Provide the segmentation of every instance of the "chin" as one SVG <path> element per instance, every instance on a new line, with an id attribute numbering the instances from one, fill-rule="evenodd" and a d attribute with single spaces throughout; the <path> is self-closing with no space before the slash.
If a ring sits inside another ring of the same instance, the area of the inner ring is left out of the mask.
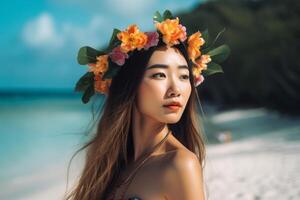
<path id="1" fill-rule="evenodd" d="M 173 115 L 175 116 L 170 116 L 166 117 L 163 119 L 161 120 L 165 123 L 170 124 L 174 124 L 178 122 L 180 120 L 181 116 L 182 115 L 175 115 L 177 116 Z"/>
<path id="2" fill-rule="evenodd" d="M 180 119 L 176 120 L 171 120 L 166 122 L 166 124 L 174 124 L 178 122 L 179 120 Z"/>

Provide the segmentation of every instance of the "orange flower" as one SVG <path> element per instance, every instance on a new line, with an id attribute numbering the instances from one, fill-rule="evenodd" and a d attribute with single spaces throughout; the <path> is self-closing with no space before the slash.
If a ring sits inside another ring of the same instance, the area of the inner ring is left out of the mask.
<path id="1" fill-rule="evenodd" d="M 137 25 L 130 25 L 126 30 L 117 34 L 118 39 L 122 41 L 121 45 L 121 49 L 124 53 L 128 53 L 126 52 L 134 50 L 137 48 L 139 50 L 145 46 L 147 42 L 147 35 L 144 33 L 139 31 Z"/>
<path id="2" fill-rule="evenodd" d="M 193 75 L 195 78 L 199 78 L 199 76 L 201 76 L 202 71 L 207 69 L 207 62 L 208 64 L 211 60 L 210 55 L 203 55 L 198 59 L 196 60 L 195 65 L 194 65 L 192 70 L 193 74 Z"/>
<path id="3" fill-rule="evenodd" d="M 102 75 L 95 75 L 94 80 L 94 87 L 95 91 L 103 94 L 107 94 L 108 93 L 111 82 L 111 79 L 108 79 L 102 80 Z"/>
<path id="4" fill-rule="evenodd" d="M 188 54 L 190 58 L 194 63 L 195 61 L 195 59 L 201 55 L 200 48 L 205 42 L 203 38 L 201 38 L 201 34 L 199 31 L 191 35 L 188 39 Z"/>
<path id="5" fill-rule="evenodd" d="M 210 55 L 203 55 L 199 58 L 201 59 L 196 60 L 197 68 L 200 68 L 202 70 L 206 70 L 207 68 L 207 63 L 211 62 L 211 58 Z"/>
<path id="6" fill-rule="evenodd" d="M 202 72 L 202 69 L 200 67 L 194 66 L 192 72 L 193 70 L 193 75 L 195 78 L 199 77 Z"/>
<path id="7" fill-rule="evenodd" d="M 164 21 L 160 23 L 158 22 L 156 23 L 156 27 L 162 34 L 164 43 L 170 46 L 174 45 L 179 43 L 178 39 L 179 40 L 182 42 L 186 39 L 186 28 L 180 24 L 179 23 L 179 19 L 178 17 L 175 19 L 167 19 Z"/>
<path id="8" fill-rule="evenodd" d="M 93 72 L 95 75 L 104 74 L 105 70 L 106 72 L 108 68 L 108 55 L 102 55 L 97 57 L 97 60 L 96 64 L 88 64 L 89 68 L 90 66 L 89 72 Z"/>

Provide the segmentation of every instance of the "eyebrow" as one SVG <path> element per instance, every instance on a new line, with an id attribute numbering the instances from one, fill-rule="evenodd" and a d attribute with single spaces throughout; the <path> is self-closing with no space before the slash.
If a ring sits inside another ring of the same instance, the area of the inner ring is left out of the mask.
<path id="1" fill-rule="evenodd" d="M 169 66 L 164 64 L 154 64 L 152 65 L 146 68 L 148 69 L 145 70 L 156 68 L 162 68 L 166 69 L 170 67 Z M 188 69 L 188 66 L 186 65 L 180 65 L 179 64 L 178 69 Z"/>

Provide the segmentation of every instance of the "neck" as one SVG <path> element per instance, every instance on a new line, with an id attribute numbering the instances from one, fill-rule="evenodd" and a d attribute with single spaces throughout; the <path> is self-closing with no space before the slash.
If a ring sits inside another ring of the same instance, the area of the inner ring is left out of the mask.
<path id="1" fill-rule="evenodd" d="M 141 157 L 139 156 L 141 156 L 148 152 L 157 144 L 161 141 L 163 140 L 163 139 L 169 131 L 169 129 L 166 123 L 159 122 L 147 116 L 143 115 L 137 110 L 135 106 L 134 110 L 132 124 L 132 132 L 134 148 L 134 154 L 133 161 L 135 161 Z M 157 153 L 159 152 L 162 153 L 166 150 L 161 146 L 160 145 L 160 150 L 154 151 Z"/>

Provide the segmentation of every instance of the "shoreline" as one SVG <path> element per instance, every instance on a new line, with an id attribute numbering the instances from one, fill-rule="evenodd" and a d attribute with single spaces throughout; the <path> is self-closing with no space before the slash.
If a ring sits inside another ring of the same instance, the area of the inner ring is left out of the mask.
<path id="1" fill-rule="evenodd" d="M 207 145 L 207 151 L 206 164 L 204 170 L 204 177 L 207 199 L 211 200 L 260 199 L 298 199 L 300 196 L 300 180 L 296 180 L 300 175 L 300 159 L 299 155 L 300 149 L 300 143 L 297 141 L 286 141 L 279 138 L 273 139 L 265 137 L 257 137 L 228 143 Z M 18 190 L 12 186 L 10 191 L 8 186 L 3 188 L 7 193 L 6 195 L 0 194 L 1 199 L 14 200 L 18 199 L 27 200 L 35 200 L 46 199 L 57 200 L 62 199 L 65 191 L 66 183 L 66 166 L 60 166 L 56 168 L 51 166 L 52 174 L 36 173 L 26 178 L 18 177 L 13 186 L 19 186 Z M 69 189 L 77 171 L 72 167 L 70 176 Z"/>

